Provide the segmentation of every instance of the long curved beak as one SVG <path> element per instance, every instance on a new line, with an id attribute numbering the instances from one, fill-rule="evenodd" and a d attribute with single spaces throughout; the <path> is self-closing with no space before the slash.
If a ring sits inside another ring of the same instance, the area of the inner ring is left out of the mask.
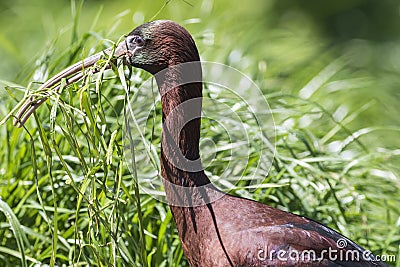
<path id="1" fill-rule="evenodd" d="M 65 79 L 65 86 L 73 83 L 81 79 L 85 75 L 84 70 L 89 67 L 93 66 L 102 58 L 110 56 L 110 53 L 113 53 L 112 57 L 117 58 L 126 55 L 128 52 L 127 46 L 125 40 L 116 47 L 114 53 L 112 48 L 108 48 L 81 61 L 63 70 L 51 78 L 42 85 L 38 90 L 38 92 L 46 89 L 50 89 L 52 90 L 39 95 L 33 95 L 28 98 L 15 115 L 14 122 L 14 126 L 22 127 L 27 120 L 34 111 L 43 103 L 49 98 L 52 92 L 56 92 L 60 89 L 62 80 Z M 91 73 L 95 73 L 99 72 L 102 68 L 91 68 Z M 107 69 L 111 68 L 111 64 L 107 63 L 108 65 L 101 67 Z"/>

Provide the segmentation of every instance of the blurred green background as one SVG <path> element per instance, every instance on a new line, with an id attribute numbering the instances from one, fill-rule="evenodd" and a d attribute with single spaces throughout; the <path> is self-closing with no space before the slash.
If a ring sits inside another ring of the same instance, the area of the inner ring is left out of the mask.
<path id="1" fill-rule="evenodd" d="M 274 112 L 277 128 L 278 160 L 279 153 L 288 157 L 330 156 L 340 158 L 340 164 L 326 162 L 326 176 L 345 177 L 330 190 L 322 191 L 318 187 L 298 190 L 296 179 L 322 179 L 320 174 L 309 174 L 288 160 L 287 170 L 292 170 L 300 175 L 272 168 L 269 182 L 280 184 L 280 179 L 290 184 L 290 188 L 259 190 L 253 195 L 239 191 L 235 193 L 253 198 L 283 209 L 308 216 L 337 229 L 375 252 L 399 255 L 400 231 L 400 118 L 400 3 L 395 0 L 339 0 L 333 1 L 307 0 L 240 0 L 105 1 L 95 0 L 81 1 L 21 0 L 8 1 L 0 0 L 0 120 L 18 103 L 11 96 L 21 99 L 24 93 L 15 84 L 25 87 L 32 82 L 44 82 L 48 76 L 89 54 L 99 51 L 97 46 L 104 38 L 116 41 L 137 26 L 151 19 L 171 19 L 185 26 L 194 37 L 203 60 L 225 63 L 247 74 L 261 88 Z M 55 243 L 40 217 L 41 213 L 32 183 L 29 140 L 8 123 L 0 129 L 0 141 L 3 151 L 0 156 L 1 197 L 15 213 L 32 243 L 41 244 L 26 253 L 48 264 L 51 252 L 44 247 Z M 159 240 L 156 249 L 147 238 L 146 249 L 149 265 L 159 266 L 185 266 L 173 227 L 165 235 L 165 244 Z M 15 243 L 5 216 L 0 215 L 0 261 L 7 259 L 7 266 L 19 264 L 19 246 Z M 158 206 L 151 200 L 144 200 L 149 223 L 145 225 L 147 237 L 155 240 L 163 227 L 162 221 L 172 220 L 165 205 Z M 104 267 L 109 255 L 93 263 L 89 260 L 105 253 L 107 240 L 99 245 L 92 239 L 87 242 L 93 245 L 93 255 L 87 252 L 87 262 Z M 60 202 L 70 204 L 71 214 L 75 213 L 74 191 L 66 186 L 59 194 Z M 18 202 L 22 200 L 34 206 L 38 212 L 29 223 Z M 72 239 L 83 233 L 71 233 L 70 225 L 60 219 L 60 236 Z M 61 243 L 56 262 L 67 262 L 71 254 Z M 338 144 L 354 143 L 351 138 L 358 138 L 362 145 L 343 151 L 337 151 Z M 50 192 L 53 186 L 42 180 L 41 192 Z M 172 247 L 177 249 L 171 255 L 165 250 Z M 29 202 L 23 197 L 30 188 Z M 61 198 L 67 192 L 72 193 L 68 199 Z M 137 215 L 132 214 L 132 222 L 137 222 Z M 346 172 L 356 166 L 356 173 Z M 332 191 L 343 197 L 337 200 Z M 46 166 L 43 162 L 42 171 L 46 174 Z M 48 213 L 54 204 L 50 200 Z M 140 257 L 134 258 L 134 262 L 141 262 Z M 307 150 L 319 152 L 307 154 Z M 10 141 L 18 144 L 14 148 Z M 83 40 L 88 33 L 90 38 Z"/>

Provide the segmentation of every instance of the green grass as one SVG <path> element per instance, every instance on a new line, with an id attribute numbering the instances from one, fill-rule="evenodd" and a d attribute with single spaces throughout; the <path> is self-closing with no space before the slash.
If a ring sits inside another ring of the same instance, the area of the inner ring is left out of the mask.
<path id="1" fill-rule="evenodd" d="M 192 13 L 202 19 L 202 23 L 186 25 L 195 37 L 203 58 L 228 64 L 244 72 L 260 87 L 271 108 L 276 127 L 276 153 L 271 169 L 265 163 L 257 171 L 265 176 L 262 184 L 253 191 L 246 179 L 235 181 L 243 174 L 233 170 L 225 182 L 235 186 L 231 193 L 251 198 L 281 209 L 306 216 L 332 227 L 377 254 L 399 255 L 400 231 L 400 210 L 399 147 L 398 139 L 400 127 L 388 114 L 397 109 L 385 88 L 396 88 L 395 71 L 380 70 L 380 75 L 372 75 L 375 71 L 359 65 L 357 53 L 348 51 L 356 47 L 347 43 L 332 46 L 324 39 L 309 33 L 312 26 L 299 26 L 302 16 L 279 22 L 263 35 L 255 33 L 265 27 L 262 20 L 254 21 L 246 17 L 245 7 L 243 23 L 234 23 L 240 11 L 222 12 L 223 6 L 215 3 L 214 9 L 208 13 L 204 3 L 202 14 Z M 158 160 L 160 137 L 160 106 L 157 100 L 157 90 L 145 93 L 151 97 L 147 101 L 156 105 L 141 131 L 145 140 L 135 134 L 138 141 L 134 150 L 125 148 L 124 133 L 126 94 L 124 84 L 128 86 L 132 97 L 140 97 L 143 86 L 150 76 L 143 71 L 119 67 L 114 71 L 107 71 L 102 78 L 94 76 L 67 87 L 40 108 L 22 129 L 17 129 L 9 119 L 0 128 L 0 260 L 3 266 L 32 266 L 36 263 L 73 266 L 187 266 L 169 207 L 142 190 L 140 184 L 154 183 L 154 194 L 161 194 Z M 119 40 L 112 30 L 115 26 L 101 27 L 92 21 L 90 29 L 81 33 L 78 29 L 85 15 L 76 4 L 70 45 L 60 44 L 55 40 L 33 58 L 13 81 L 3 81 L 0 90 L 0 120 L 7 115 L 27 91 L 31 92 L 40 86 L 32 77 L 50 76 L 86 55 L 104 49 L 106 39 Z M 231 150 L 226 146 L 227 136 L 223 128 L 212 120 L 203 119 L 202 137 L 212 139 L 216 147 L 215 157 L 205 170 L 216 179 L 223 174 L 230 160 Z M 268 146 L 270 139 L 252 138 L 250 156 L 233 166 L 245 168 L 244 177 L 254 173 L 259 155 L 256 148 L 261 145 Z M 183 14 L 189 6 L 182 2 L 173 2 L 160 12 L 164 17 L 170 12 L 177 15 L 169 17 L 185 24 Z M 231 95 L 217 93 L 206 87 L 204 94 L 233 107 L 238 101 Z M 137 160 L 132 174 L 124 160 L 135 156 Z M 205 142 L 202 153 L 205 159 L 213 146 Z M 245 128 L 255 129 L 258 125 L 252 120 L 245 120 Z M 134 109 L 143 111 L 143 101 L 137 101 Z M 152 9 L 146 17 L 151 18 L 159 9 Z M 366 97 L 377 94 L 376 87 L 382 90 L 377 98 Z M 261 124 L 270 133 L 271 124 Z M 151 144 L 149 150 L 144 148 L 144 143 Z M 116 11 L 111 20 L 118 21 Z M 380 102 L 390 103 L 383 109 Z M 98 22 L 105 16 L 100 12 Z M 121 26 L 123 32 L 131 30 Z M 231 23 L 220 24 L 225 19 Z"/>

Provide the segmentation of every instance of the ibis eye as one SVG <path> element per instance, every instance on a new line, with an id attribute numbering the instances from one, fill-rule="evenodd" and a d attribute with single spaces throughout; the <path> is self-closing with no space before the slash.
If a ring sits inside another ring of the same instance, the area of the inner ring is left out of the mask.
<path id="1" fill-rule="evenodd" d="M 143 38 L 137 35 L 131 35 L 126 38 L 126 45 L 131 49 L 136 48 L 134 47 L 138 48 L 143 46 L 145 42 L 144 42 Z"/>
<path id="2" fill-rule="evenodd" d="M 144 41 L 142 37 L 138 36 L 136 36 L 135 41 L 136 41 L 136 45 L 139 46 L 143 46 L 144 45 Z"/>

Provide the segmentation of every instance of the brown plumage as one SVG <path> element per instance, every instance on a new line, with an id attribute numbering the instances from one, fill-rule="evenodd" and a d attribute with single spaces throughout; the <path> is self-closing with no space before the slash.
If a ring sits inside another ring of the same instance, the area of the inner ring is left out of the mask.
<path id="1" fill-rule="evenodd" d="M 182 27 L 171 21 L 154 21 L 143 25 L 132 31 L 123 43 L 118 46 L 114 55 L 122 58 L 126 64 L 141 68 L 155 75 L 161 96 L 163 129 L 161 157 L 162 176 L 167 196 L 180 237 L 184 253 L 191 266 L 331 266 L 386 266 L 383 262 L 374 261 L 374 257 L 362 248 L 337 232 L 307 218 L 282 211 L 254 201 L 224 194 L 214 187 L 202 169 L 199 151 L 201 105 L 202 90 L 200 58 L 195 44 L 189 33 Z M 102 52 L 82 62 L 77 63 L 45 83 L 42 88 L 54 87 L 55 91 L 61 79 L 69 76 L 69 84 L 83 77 L 78 73 L 84 64 L 87 67 L 94 64 L 104 52 Z M 16 115 L 15 124 L 22 125 L 33 111 L 45 100 L 46 95 L 43 99 L 30 98 Z M 347 245 L 342 248 L 336 242 L 343 241 Z M 185 83 L 186 76 L 190 76 L 191 83 Z M 188 65 L 179 65 L 188 62 L 193 62 Z M 352 260 L 346 255 L 354 255 Z M 369 258 L 362 258 L 368 254 Z"/>

